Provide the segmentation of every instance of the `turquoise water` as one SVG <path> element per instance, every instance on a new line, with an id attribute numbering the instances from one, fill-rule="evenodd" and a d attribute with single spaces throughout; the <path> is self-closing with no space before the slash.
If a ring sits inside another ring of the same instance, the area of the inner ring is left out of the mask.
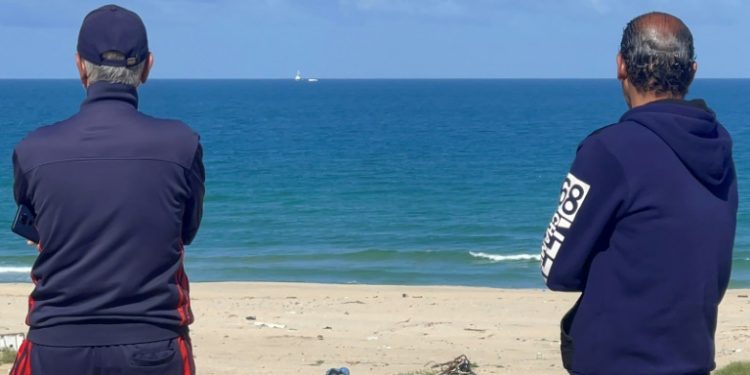
<path id="1" fill-rule="evenodd" d="M 186 258 L 191 281 L 244 280 L 403 284 L 446 284 L 509 287 L 543 287 L 537 260 L 542 235 L 555 206 L 561 182 L 571 162 L 578 142 L 593 130 L 617 120 L 626 109 L 616 80 L 324 80 L 313 84 L 279 80 L 155 80 L 141 89 L 141 110 L 155 116 L 182 119 L 202 134 L 208 179 L 204 223 Z M 0 227 L 8 228 L 13 215 L 10 157 L 13 145 L 34 127 L 68 117 L 76 111 L 84 93 L 79 84 L 73 80 L 28 81 L 0 80 L 0 155 L 8 156 L 0 168 Z M 750 208 L 743 186 L 748 186 L 750 99 L 750 80 L 703 80 L 695 83 L 691 97 L 705 97 L 733 135 L 741 192 L 740 222 L 737 235 L 732 287 L 750 287 Z M 8 230 L 0 231 L 0 281 L 25 281 L 36 252 Z"/>

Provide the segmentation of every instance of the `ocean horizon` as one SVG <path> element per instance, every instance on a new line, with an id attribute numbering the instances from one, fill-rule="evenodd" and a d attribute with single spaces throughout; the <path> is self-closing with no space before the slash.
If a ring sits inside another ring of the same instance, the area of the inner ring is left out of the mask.
<path id="1" fill-rule="evenodd" d="M 186 249 L 186 268 L 191 281 L 275 281 L 370 284 L 451 285 L 521 288 L 544 288 L 538 263 L 543 234 L 555 209 L 560 186 L 575 155 L 576 145 L 594 130 L 615 122 L 627 110 L 618 81 L 611 79 L 322 79 L 317 82 L 296 82 L 291 79 L 154 79 L 140 89 L 140 109 L 151 116 L 182 119 L 201 135 L 207 176 L 204 222 L 194 243 Z M 0 167 L 0 228 L 0 282 L 27 282 L 37 252 L 9 230 L 15 211 L 12 192 L 11 148 L 31 130 L 75 115 L 85 94 L 77 79 L 0 79 L 0 155 L 7 155 Z M 750 141 L 750 79 L 697 79 L 687 98 L 704 98 L 732 135 L 741 199 L 730 288 L 750 288 L 750 196 L 744 193 L 750 166 L 750 151 L 744 145 Z"/>

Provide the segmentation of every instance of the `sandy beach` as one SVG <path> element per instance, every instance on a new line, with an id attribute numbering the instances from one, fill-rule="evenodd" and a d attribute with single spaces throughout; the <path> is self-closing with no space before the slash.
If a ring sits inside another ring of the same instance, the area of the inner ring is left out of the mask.
<path id="1" fill-rule="evenodd" d="M 328 368 L 348 366 L 353 375 L 395 375 L 430 369 L 433 364 L 448 361 L 464 353 L 477 365 L 476 374 L 562 374 L 558 351 L 558 321 L 578 295 L 537 290 L 428 286 L 382 286 L 244 282 L 240 283 L 193 283 L 191 292 L 196 319 L 192 332 L 196 362 L 200 374 L 235 375 L 324 374 Z M 750 290 L 735 289 L 728 292 L 721 306 L 716 337 L 717 363 L 719 367 L 738 360 L 750 360 Z M 0 334 L 25 332 L 26 299 L 32 284 L 0 284 Z M 2 365 L 0 373 L 5 373 L 10 365 Z"/>

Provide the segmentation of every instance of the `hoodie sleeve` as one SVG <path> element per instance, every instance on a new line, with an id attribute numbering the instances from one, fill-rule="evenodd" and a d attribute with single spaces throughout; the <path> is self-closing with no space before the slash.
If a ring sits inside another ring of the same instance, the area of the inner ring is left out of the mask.
<path id="1" fill-rule="evenodd" d="M 543 240 L 541 256 L 541 269 L 547 285 L 551 290 L 568 291 L 582 291 L 585 287 L 589 266 L 595 255 L 608 247 L 609 237 L 616 222 L 618 211 L 623 205 L 627 192 L 626 184 L 620 163 L 596 137 L 589 137 L 579 147 L 573 164 L 563 183 L 558 207 L 552 218 Z"/>
<path id="2" fill-rule="evenodd" d="M 14 198 L 18 206 L 19 205 L 24 205 L 28 207 L 33 210 L 28 193 L 28 185 L 24 174 L 19 162 L 18 157 L 16 152 L 14 150 L 12 161 L 14 176 L 13 188 Z"/>

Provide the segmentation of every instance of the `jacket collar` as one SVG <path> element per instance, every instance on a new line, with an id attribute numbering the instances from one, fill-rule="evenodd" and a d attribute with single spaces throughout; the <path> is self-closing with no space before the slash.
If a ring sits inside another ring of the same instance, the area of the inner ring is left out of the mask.
<path id="1" fill-rule="evenodd" d="M 622 115 L 619 121 L 623 122 L 629 119 L 634 115 L 643 112 L 661 112 L 680 113 L 689 112 L 711 117 L 715 118 L 715 114 L 708 106 L 704 100 L 700 99 L 685 100 L 681 99 L 661 99 L 630 109 Z"/>
<path id="2" fill-rule="evenodd" d="M 138 105 L 138 94 L 136 88 L 130 85 L 116 83 L 100 82 L 96 82 L 88 86 L 87 91 L 87 96 L 81 105 L 82 109 L 90 106 L 95 103 L 110 101 L 125 103 L 137 109 Z"/>

